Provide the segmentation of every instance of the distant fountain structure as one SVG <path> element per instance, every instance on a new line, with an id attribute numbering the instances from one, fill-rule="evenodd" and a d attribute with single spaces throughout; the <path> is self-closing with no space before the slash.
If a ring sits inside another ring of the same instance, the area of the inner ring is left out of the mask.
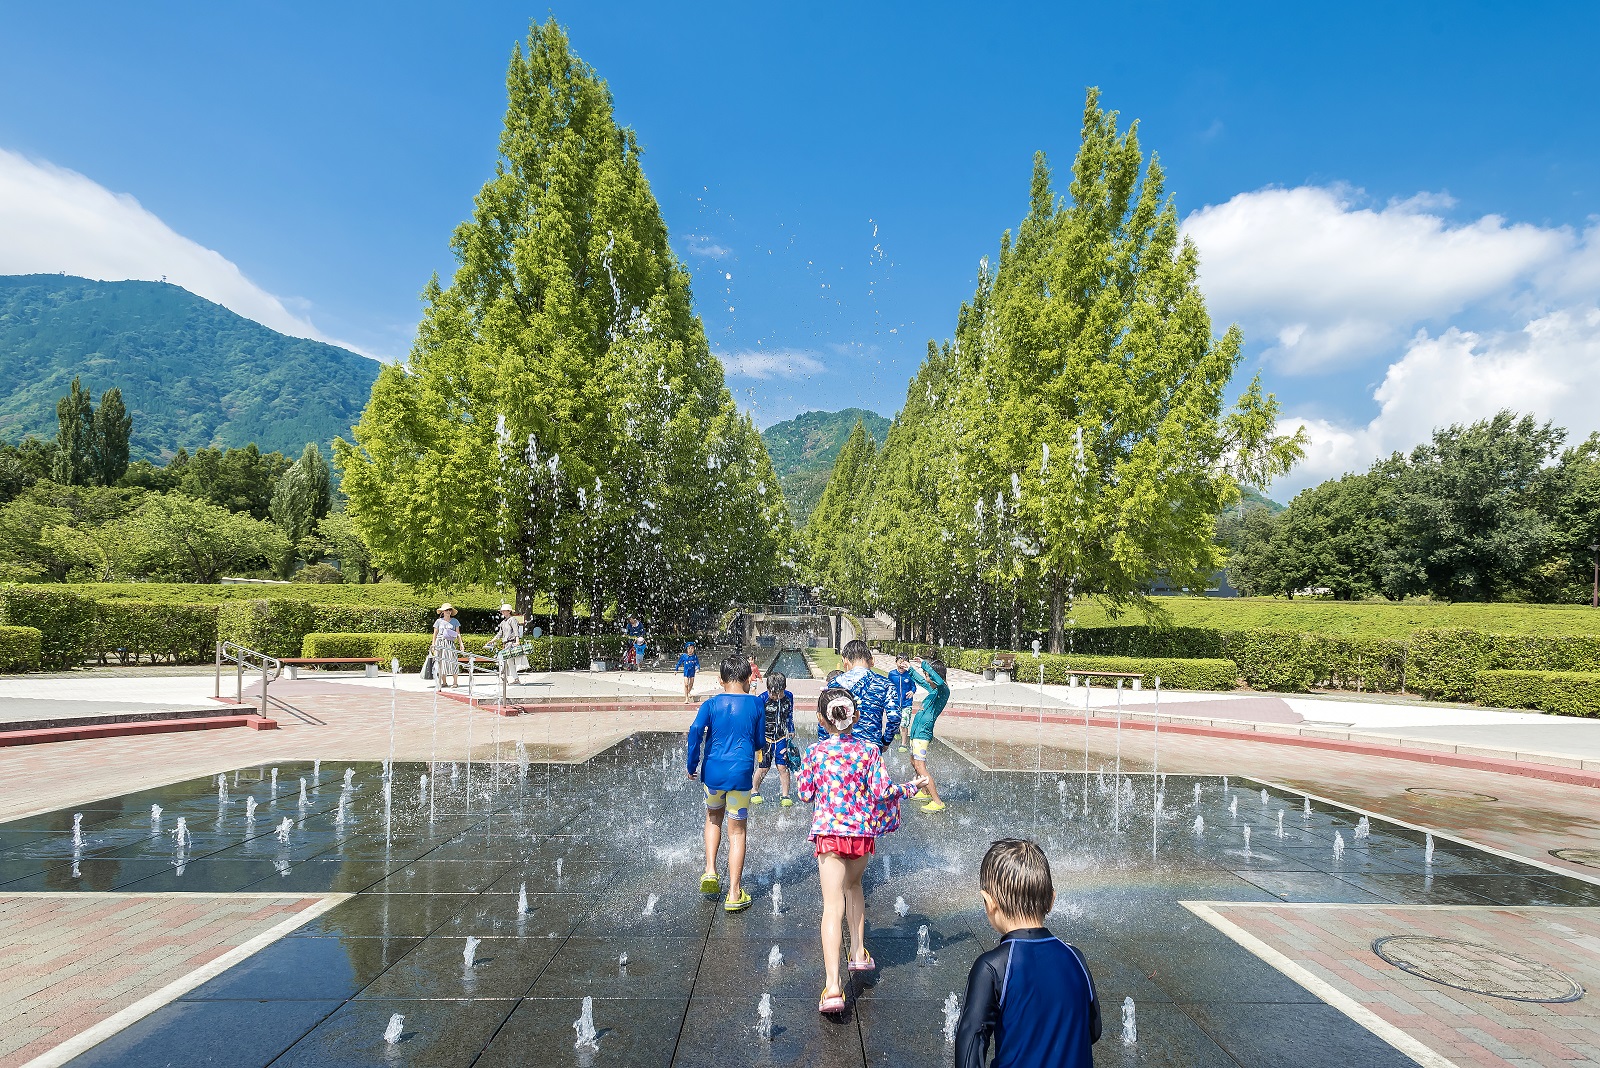
<path id="1" fill-rule="evenodd" d="M 943 1007 L 943 1031 L 946 1045 L 953 1045 L 960 1016 L 959 1001 L 957 994 L 951 991 L 945 1000 Z"/>
<path id="2" fill-rule="evenodd" d="M 593 1017 L 593 997 L 585 996 L 582 1001 L 580 1018 L 573 1024 L 576 1035 L 575 1049 L 597 1051 L 599 1047 L 598 1036 Z"/>
<path id="3" fill-rule="evenodd" d="M 390 1019 L 383 1035 L 384 1041 L 390 1045 L 398 1044 L 402 1038 L 405 1018 L 404 1014 L 393 1014 Z"/>
<path id="4" fill-rule="evenodd" d="M 770 1042 L 772 1038 L 773 1028 L 773 1013 L 770 993 L 763 993 L 758 1006 L 758 1034 L 764 1040 Z"/>
<path id="5" fill-rule="evenodd" d="M 1131 997 L 1124 997 L 1122 1004 L 1122 1040 L 1125 1045 L 1134 1045 L 1137 1041 L 1137 1031 L 1135 1003 Z"/>

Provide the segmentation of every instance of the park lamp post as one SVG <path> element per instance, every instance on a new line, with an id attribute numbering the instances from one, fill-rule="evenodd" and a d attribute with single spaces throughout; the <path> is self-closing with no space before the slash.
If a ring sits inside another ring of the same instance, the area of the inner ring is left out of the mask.
<path id="1" fill-rule="evenodd" d="M 1600 608 L 1600 543 L 1591 543 L 1588 547 L 1592 555 L 1593 569 L 1593 580 L 1592 607 Z"/>

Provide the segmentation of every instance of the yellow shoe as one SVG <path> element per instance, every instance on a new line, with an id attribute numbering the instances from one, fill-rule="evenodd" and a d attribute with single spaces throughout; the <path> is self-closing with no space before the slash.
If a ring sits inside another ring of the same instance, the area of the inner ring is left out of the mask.
<path id="1" fill-rule="evenodd" d="M 752 794 L 750 798 L 752 804 L 760 804 L 764 803 L 764 798 L 759 794 Z"/>
<path id="2" fill-rule="evenodd" d="M 927 812 L 937 812 L 942 811 L 947 807 L 942 801 L 930 801 L 928 804 L 921 806 L 922 811 Z"/>
<path id="3" fill-rule="evenodd" d="M 721 886 L 719 878 L 714 874 L 704 874 L 700 882 L 700 890 L 703 895 L 716 895 L 721 893 Z"/>
<path id="4" fill-rule="evenodd" d="M 793 799 L 785 795 L 781 800 L 781 807 L 792 807 L 794 803 Z"/>
<path id="5" fill-rule="evenodd" d="M 741 889 L 740 894 L 738 898 L 728 898 L 725 902 L 724 908 L 726 912 L 731 913 L 741 912 L 751 907 L 752 900 L 748 892 Z"/>
<path id="6" fill-rule="evenodd" d="M 922 800 L 924 801 L 931 800 L 931 795 L 924 790 L 922 790 L 912 796 L 912 800 Z"/>

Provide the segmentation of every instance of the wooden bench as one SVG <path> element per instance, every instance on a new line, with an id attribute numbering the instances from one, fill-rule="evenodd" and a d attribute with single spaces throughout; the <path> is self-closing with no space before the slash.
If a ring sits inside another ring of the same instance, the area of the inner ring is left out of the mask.
<path id="1" fill-rule="evenodd" d="M 298 678 L 299 667 L 320 666 L 336 666 L 363 665 L 365 677 L 377 677 L 380 660 L 376 658 L 338 657 L 301 657 L 299 658 L 281 658 L 280 663 L 288 669 L 288 677 L 292 680 Z"/>
<path id="2" fill-rule="evenodd" d="M 1069 666 L 1066 671 L 1069 677 L 1076 676 L 1084 679 L 1087 687 L 1089 678 L 1103 678 L 1108 680 L 1119 679 L 1132 681 L 1133 688 L 1141 690 L 1144 673 L 1140 672 L 1095 671 L 1083 670 L 1074 670 Z"/>
<path id="3" fill-rule="evenodd" d="M 995 670 L 1010 673 L 1015 671 L 1016 655 L 1005 654 L 1007 655 L 998 655 L 994 657 L 991 665 Z"/>

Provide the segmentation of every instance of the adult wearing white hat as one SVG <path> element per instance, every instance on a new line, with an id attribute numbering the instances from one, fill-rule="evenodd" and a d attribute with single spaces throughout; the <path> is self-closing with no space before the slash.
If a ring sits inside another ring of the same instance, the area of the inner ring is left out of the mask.
<path id="1" fill-rule="evenodd" d="M 446 601 L 439 607 L 433 629 L 432 655 L 434 660 L 435 688 L 459 685 L 459 653 L 461 632 L 455 607 Z"/>
<path id="2" fill-rule="evenodd" d="M 500 609 L 501 618 L 494 637 L 489 644 L 502 650 L 521 645 L 524 633 L 524 624 L 522 618 L 516 615 L 514 607 L 509 604 L 501 604 Z M 510 683 L 520 683 L 519 675 L 528 669 L 528 661 L 526 655 L 520 652 L 503 659 L 502 670 L 508 674 Z"/>

